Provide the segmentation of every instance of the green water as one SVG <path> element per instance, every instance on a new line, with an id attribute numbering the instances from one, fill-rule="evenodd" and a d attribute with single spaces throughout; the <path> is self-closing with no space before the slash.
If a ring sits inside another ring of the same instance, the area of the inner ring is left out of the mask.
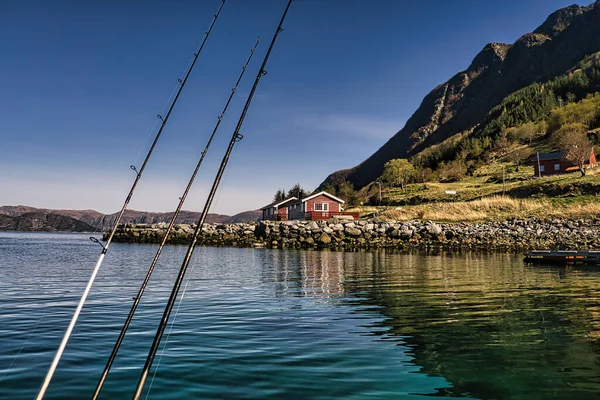
<path id="1" fill-rule="evenodd" d="M 599 271 L 593 268 L 572 269 L 526 265 L 518 255 L 350 253 L 248 249 L 199 248 L 194 260 L 182 303 L 173 315 L 143 398 L 158 399 L 400 399 L 438 397 L 496 399 L 600 399 L 599 337 L 600 333 Z M 0 399 L 30 399 L 35 396 L 100 250 L 83 235 L 0 233 Z M 155 246 L 113 244 L 47 395 L 47 399 L 86 398 L 90 396 L 145 271 L 154 254 Z M 130 399 L 174 278 L 186 248 L 173 246 L 167 248 L 113 368 L 101 399 Z"/>

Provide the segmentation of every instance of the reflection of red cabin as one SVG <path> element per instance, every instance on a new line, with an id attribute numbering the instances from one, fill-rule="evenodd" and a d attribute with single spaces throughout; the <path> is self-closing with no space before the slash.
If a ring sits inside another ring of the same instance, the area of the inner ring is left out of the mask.
<path id="1" fill-rule="evenodd" d="M 281 201 L 272 203 L 268 205 L 261 208 L 263 214 L 262 217 L 263 220 L 275 220 L 288 221 L 288 210 L 287 205 L 297 200 L 297 197 L 291 197 Z"/>
<path id="2" fill-rule="evenodd" d="M 358 213 L 344 213 L 342 207 L 344 201 L 324 191 L 322 191 L 288 204 L 288 215 L 290 220 L 294 219 L 321 220 L 326 220 L 332 217 L 342 215 L 348 215 L 358 219 Z"/>
<path id="3" fill-rule="evenodd" d="M 553 152 L 549 153 L 538 154 L 532 157 L 532 159 L 534 166 L 534 176 L 543 176 L 561 174 L 578 171 L 578 167 L 566 159 L 566 152 Z M 597 163 L 593 147 L 590 151 L 590 157 L 584 165 L 585 169 L 597 167 Z"/>

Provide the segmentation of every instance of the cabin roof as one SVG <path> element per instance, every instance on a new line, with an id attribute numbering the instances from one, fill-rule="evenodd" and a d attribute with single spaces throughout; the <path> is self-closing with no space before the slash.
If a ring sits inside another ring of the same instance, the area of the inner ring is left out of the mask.
<path id="1" fill-rule="evenodd" d="M 541 161 L 554 160 L 558 160 L 563 158 L 567 155 L 566 154 L 565 152 L 552 152 L 548 153 L 540 153 L 532 157 L 532 160 L 537 161 L 539 156 L 539 160 Z"/>
<path id="2" fill-rule="evenodd" d="M 283 200 L 271 203 L 265 206 L 260 208 L 262 210 L 274 207 L 277 208 L 282 205 L 292 201 L 296 200 L 298 199 L 294 196 L 290 197 L 289 197 Z"/>
<path id="3" fill-rule="evenodd" d="M 567 152 L 555 151 L 557 152 L 543 153 L 539 153 L 535 155 L 533 155 L 531 159 L 534 161 L 537 161 L 539 156 L 539 160 L 541 161 L 558 160 L 566 158 L 567 154 Z M 590 150 L 590 158 L 594 150 L 593 146 Z"/>
<path id="4" fill-rule="evenodd" d="M 345 201 L 325 191 L 321 191 L 321 192 L 316 193 L 301 199 L 302 200 L 298 200 L 298 202 L 305 202 L 317 197 L 321 195 L 323 195 L 330 198 L 335 201 L 341 203 L 339 204 L 343 204 L 346 202 Z"/>

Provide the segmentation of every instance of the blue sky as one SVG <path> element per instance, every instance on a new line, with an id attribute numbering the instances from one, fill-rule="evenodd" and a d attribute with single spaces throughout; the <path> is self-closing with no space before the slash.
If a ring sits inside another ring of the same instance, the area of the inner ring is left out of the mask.
<path id="1" fill-rule="evenodd" d="M 295 0 L 267 67 L 269 73 L 261 82 L 243 128 L 244 140 L 236 145 L 212 211 L 227 214 L 253 209 L 269 203 L 276 189 L 298 183 L 312 190 L 331 172 L 359 164 L 399 130 L 431 89 L 465 68 L 488 41 L 513 43 L 520 35 L 535 29 L 554 10 L 572 4 L 572 0 L 515 0 L 493 1 L 465 0 Z M 156 127 L 156 114 L 163 113 L 168 100 L 219 5 L 221 0 L 55 1 L 8 0 L 0 2 L 0 204 L 69 209 L 95 209 L 106 213 L 118 211 L 135 176 L 128 165 L 140 165 Z M 262 37 L 261 44 L 228 112 L 184 209 L 200 210 L 261 61 L 287 0 L 227 0 L 220 16 L 132 200 L 130 208 L 151 211 L 173 210 L 257 35 Z"/>

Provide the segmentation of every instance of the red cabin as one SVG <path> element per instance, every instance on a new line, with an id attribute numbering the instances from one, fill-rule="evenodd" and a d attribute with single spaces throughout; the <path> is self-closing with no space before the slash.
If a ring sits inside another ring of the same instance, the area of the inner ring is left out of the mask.
<path id="1" fill-rule="evenodd" d="M 347 213 L 343 212 L 343 207 L 344 201 L 324 191 L 310 195 L 302 199 L 292 202 L 288 204 L 288 215 L 290 220 L 294 219 L 321 220 L 326 220 L 335 216 L 346 215 L 351 216 L 356 219 L 358 218 L 358 213 Z"/>
<path id="2" fill-rule="evenodd" d="M 538 154 L 532 157 L 534 168 L 534 173 L 535 177 L 568 173 L 578 171 L 580 168 L 567 160 L 565 152 L 553 152 L 549 153 Z M 584 165 L 585 169 L 597 167 L 597 163 L 593 147 L 590 151 L 590 157 Z"/>
<path id="3" fill-rule="evenodd" d="M 288 205 L 292 202 L 297 201 L 297 197 L 290 197 L 279 202 L 275 202 L 261 208 L 262 212 L 262 220 L 273 220 L 288 221 Z"/>

